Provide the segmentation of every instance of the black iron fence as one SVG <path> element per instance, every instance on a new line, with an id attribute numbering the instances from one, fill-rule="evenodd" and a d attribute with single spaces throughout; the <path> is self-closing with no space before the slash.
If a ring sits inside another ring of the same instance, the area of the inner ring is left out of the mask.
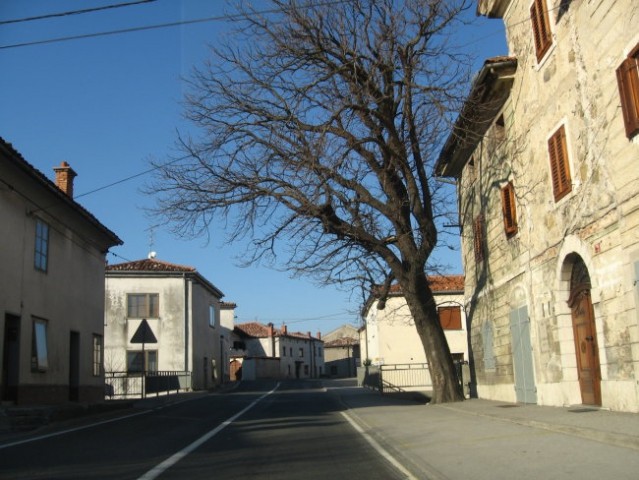
<path id="1" fill-rule="evenodd" d="M 154 372 L 147 372 L 144 376 L 140 373 L 118 372 L 105 372 L 105 399 L 120 399 L 143 398 L 149 395 L 156 395 L 174 393 L 191 390 L 191 372 L 187 371 L 158 371 Z"/>

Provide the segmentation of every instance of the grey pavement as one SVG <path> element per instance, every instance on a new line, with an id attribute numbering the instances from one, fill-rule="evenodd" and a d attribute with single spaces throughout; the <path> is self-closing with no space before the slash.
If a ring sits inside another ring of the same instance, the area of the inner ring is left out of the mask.
<path id="1" fill-rule="evenodd" d="M 639 414 L 613 412 L 581 405 L 563 408 L 516 404 L 475 399 L 452 404 L 430 405 L 405 395 L 381 394 L 343 382 L 326 382 L 327 389 L 340 397 L 349 414 L 355 421 L 418 479 L 573 479 L 639 479 Z"/>

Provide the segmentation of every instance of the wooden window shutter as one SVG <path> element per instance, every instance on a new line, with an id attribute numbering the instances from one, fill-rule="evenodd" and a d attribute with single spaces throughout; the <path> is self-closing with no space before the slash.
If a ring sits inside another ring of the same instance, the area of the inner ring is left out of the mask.
<path id="1" fill-rule="evenodd" d="M 502 208 L 504 220 L 504 226 L 507 237 L 510 237 L 516 234 L 518 230 L 516 213 L 514 189 L 512 182 L 510 182 L 501 189 L 502 203 Z"/>
<path id="2" fill-rule="evenodd" d="M 444 330 L 462 330 L 461 317 L 461 311 L 460 307 L 456 306 L 452 306 L 450 307 L 439 307 L 438 312 L 440 323 Z"/>
<path id="3" fill-rule="evenodd" d="M 558 201 L 569 193 L 572 189 L 572 185 L 569 165 L 567 151 L 565 129 L 562 125 L 553 136 L 549 139 L 548 144 L 552 181 L 554 197 L 555 201 Z"/>
<path id="4" fill-rule="evenodd" d="M 530 10 L 532 26 L 536 52 L 536 58 L 539 63 L 552 44 L 552 37 L 547 9 L 545 0 L 534 0 Z"/>
<path id="5" fill-rule="evenodd" d="M 480 215 L 475 218 L 473 226 L 474 240 L 474 247 L 475 261 L 479 263 L 484 260 L 484 237 L 483 233 L 484 223 L 483 217 L 484 216 Z"/>
<path id="6" fill-rule="evenodd" d="M 625 59 L 621 65 L 616 71 L 620 93 L 622 111 L 627 138 L 631 138 L 639 133 L 639 47 L 635 52 Z"/>

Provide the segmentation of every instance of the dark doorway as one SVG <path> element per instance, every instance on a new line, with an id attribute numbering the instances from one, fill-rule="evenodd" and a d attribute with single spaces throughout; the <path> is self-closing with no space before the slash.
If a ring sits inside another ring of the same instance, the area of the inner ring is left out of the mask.
<path id="1" fill-rule="evenodd" d="M 572 269 L 571 280 L 571 289 L 568 303 L 571 310 L 576 354 L 579 382 L 583 404 L 594 405 L 601 405 L 601 380 L 600 367 L 594 311 L 591 298 L 591 284 L 588 270 L 581 257 L 577 257 Z"/>
<path id="2" fill-rule="evenodd" d="M 20 317 L 13 315 L 5 314 L 5 323 L 2 362 L 2 401 L 13 402 L 17 402 L 19 381 L 20 339 Z"/>
<path id="3" fill-rule="evenodd" d="M 69 401 L 79 401 L 80 373 L 80 332 L 70 331 L 69 366 Z"/>

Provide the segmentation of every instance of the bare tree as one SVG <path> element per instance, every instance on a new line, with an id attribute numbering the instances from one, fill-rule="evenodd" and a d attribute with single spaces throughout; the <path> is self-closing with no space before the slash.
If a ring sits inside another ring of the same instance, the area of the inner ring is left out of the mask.
<path id="1" fill-rule="evenodd" d="M 313 275 L 319 282 L 361 286 L 369 293 L 373 285 L 384 300 L 392 283 L 399 282 L 426 352 L 434 385 L 433 402 L 457 401 L 463 398 L 426 274 L 430 255 L 438 244 L 438 227 L 455 206 L 433 178 L 432 167 L 468 82 L 469 60 L 451 45 L 450 38 L 470 0 L 362 0 L 319 2 L 275 0 L 268 14 L 241 8 L 239 28 L 225 45 L 212 47 L 212 59 L 190 77 L 191 92 L 187 97 L 187 117 L 204 132 L 200 139 L 179 138 L 188 160 L 163 166 L 152 188 L 159 196 L 158 207 L 180 234 L 207 235 L 213 221 L 224 220 L 231 241 L 250 238 L 246 262 L 270 261 L 298 275 Z"/>

